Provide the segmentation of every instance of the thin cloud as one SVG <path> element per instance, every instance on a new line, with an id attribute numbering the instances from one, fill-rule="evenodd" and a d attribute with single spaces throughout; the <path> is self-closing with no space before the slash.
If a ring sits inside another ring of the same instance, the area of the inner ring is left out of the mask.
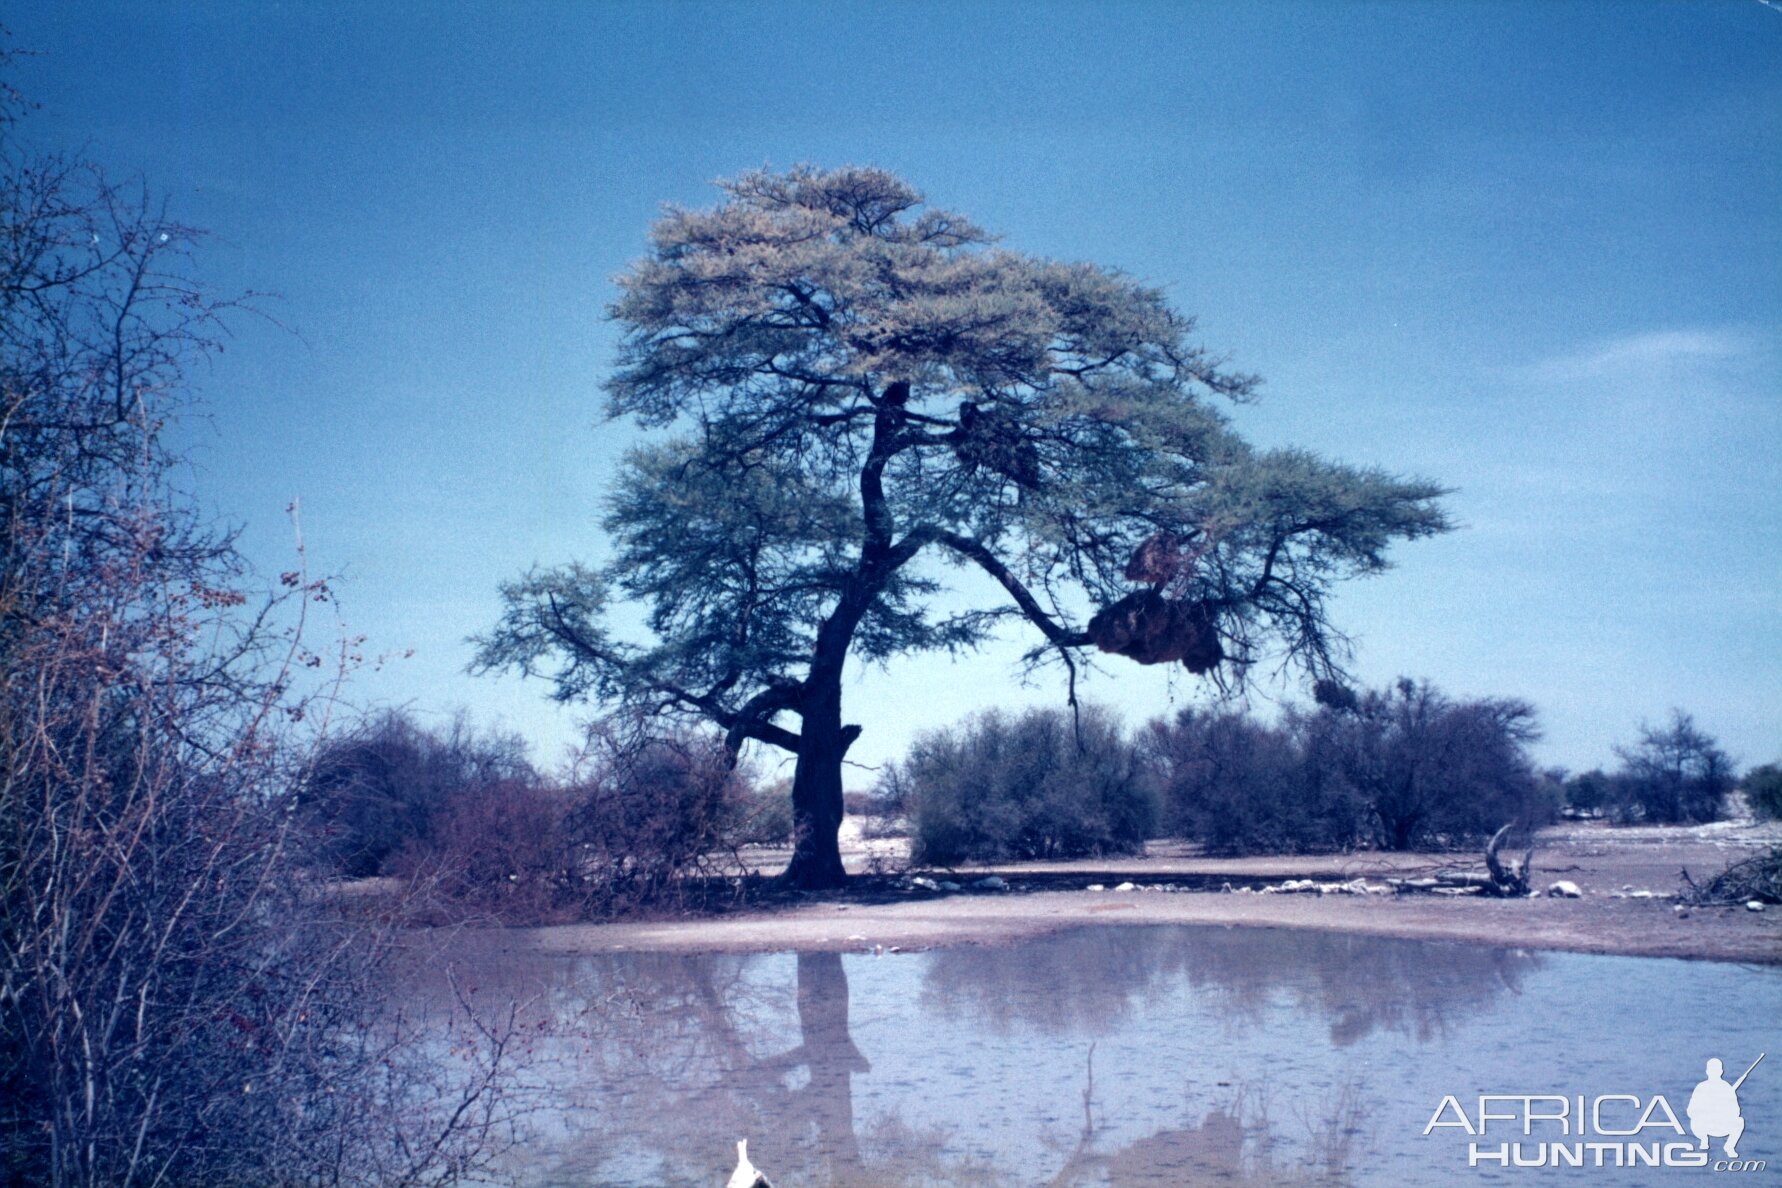
<path id="1" fill-rule="evenodd" d="M 1573 380 L 1624 375 L 1631 371 L 1649 371 L 1673 366 L 1732 360 L 1749 354 L 1752 345 L 1748 335 L 1728 329 L 1669 329 L 1623 335 L 1590 343 L 1581 349 L 1535 362 L 1520 370 L 1530 378 L 1545 380 Z"/>

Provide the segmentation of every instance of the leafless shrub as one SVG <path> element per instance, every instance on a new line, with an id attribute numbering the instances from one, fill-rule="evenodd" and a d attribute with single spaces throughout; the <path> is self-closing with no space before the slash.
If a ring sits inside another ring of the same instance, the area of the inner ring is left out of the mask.
<path id="1" fill-rule="evenodd" d="M 461 714 L 442 729 L 427 729 L 406 712 L 392 711 L 368 717 L 324 742 L 305 780 L 300 801 L 306 821 L 317 836 L 319 859 L 343 875 L 362 877 L 383 873 L 387 862 L 401 850 L 426 841 L 439 819 L 463 795 L 474 795 L 494 785 L 516 786 L 541 782 L 527 759 L 525 741 L 516 735 L 478 730 Z"/>
<path id="2" fill-rule="evenodd" d="M 350 642 L 330 664 L 304 641 L 304 616 L 332 593 L 298 568 L 282 576 L 280 595 L 255 600 L 228 538 L 208 531 L 176 493 L 164 430 L 183 402 L 185 367 L 214 344 L 227 309 L 187 281 L 194 232 L 164 218 L 142 188 L 113 187 L 94 166 L 26 151 L 15 140 L 0 109 L 0 537 L 0 1172 L 9 1182 L 56 1185 L 441 1183 L 481 1163 L 498 1111 L 501 1051 L 490 1052 L 443 1115 L 410 1075 L 420 1057 L 374 993 L 386 944 L 309 896 L 291 797 L 307 730 L 327 701 L 298 694 L 298 675 L 350 663 Z"/>
<path id="3" fill-rule="evenodd" d="M 751 801 L 749 772 L 733 766 L 719 736 L 687 730 L 653 732 L 637 719 L 614 718 L 595 721 L 571 777 L 568 795 L 573 805 L 566 819 L 565 834 L 575 847 L 575 878 L 579 881 L 581 909 L 591 915 L 606 915 L 678 898 L 689 876 L 719 877 L 733 867 L 744 836 L 737 807 Z"/>
<path id="4" fill-rule="evenodd" d="M 441 809 L 426 837 L 412 839 L 393 861 L 394 872 L 407 879 L 423 918 L 455 920 L 482 917 L 513 924 L 534 924 L 565 918 L 580 900 L 577 850 L 564 831 L 569 804 L 561 791 L 536 782 L 504 781 L 489 785 L 462 787 Z"/>

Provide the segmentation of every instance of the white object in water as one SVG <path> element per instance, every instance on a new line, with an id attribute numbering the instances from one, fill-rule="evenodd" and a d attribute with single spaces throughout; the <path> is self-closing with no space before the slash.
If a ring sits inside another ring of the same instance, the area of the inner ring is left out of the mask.
<path id="1" fill-rule="evenodd" d="M 738 1141 L 738 1164 L 727 1183 L 725 1188 L 773 1188 L 770 1182 L 750 1161 L 747 1154 L 747 1139 Z"/>

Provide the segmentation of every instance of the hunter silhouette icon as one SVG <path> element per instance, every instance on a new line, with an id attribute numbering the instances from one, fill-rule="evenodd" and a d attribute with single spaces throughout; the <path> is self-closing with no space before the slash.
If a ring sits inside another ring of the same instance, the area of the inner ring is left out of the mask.
<path id="1" fill-rule="evenodd" d="M 1690 1097 L 1686 1111 L 1691 1131 L 1702 1148 L 1708 1148 L 1711 1137 L 1724 1137 L 1723 1151 L 1730 1159 L 1738 1156 L 1736 1145 L 1745 1128 L 1736 1091 L 1765 1056 L 1761 1054 L 1736 1081 L 1729 1084 L 1723 1077 L 1723 1063 L 1717 1058 L 1710 1058 L 1706 1063 L 1706 1078 L 1696 1086 Z"/>

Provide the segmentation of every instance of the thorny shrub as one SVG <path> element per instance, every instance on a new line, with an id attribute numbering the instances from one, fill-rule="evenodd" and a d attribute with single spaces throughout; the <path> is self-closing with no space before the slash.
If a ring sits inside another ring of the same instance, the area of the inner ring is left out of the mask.
<path id="1" fill-rule="evenodd" d="M 279 599 L 257 607 L 231 541 L 206 530 L 169 481 L 180 462 L 163 435 L 185 400 L 185 367 L 213 346 L 228 308 L 189 283 L 193 231 L 164 219 L 143 189 L 114 187 L 93 165 L 28 150 L 14 138 L 12 93 L 0 84 L 0 434 L 0 1181 L 21 1184 L 436 1184 L 477 1170 L 504 1122 L 502 1032 L 491 1027 L 468 1072 L 428 1063 L 376 994 L 386 946 L 382 934 L 351 922 L 311 892 L 289 795 L 319 703 L 296 694 L 296 673 L 324 666 L 302 637 L 304 614 L 330 591 L 296 571 Z"/>
<path id="2" fill-rule="evenodd" d="M 912 861 L 949 865 L 970 860 L 1044 859 L 1131 852 L 1141 847 L 1156 825 L 1157 805 L 1151 781 L 1111 713 L 1086 705 L 1078 717 L 1058 709 L 1033 709 L 1017 717 L 990 710 L 958 728 L 922 733 L 885 782 L 888 799 L 908 805 L 913 820 Z"/>

